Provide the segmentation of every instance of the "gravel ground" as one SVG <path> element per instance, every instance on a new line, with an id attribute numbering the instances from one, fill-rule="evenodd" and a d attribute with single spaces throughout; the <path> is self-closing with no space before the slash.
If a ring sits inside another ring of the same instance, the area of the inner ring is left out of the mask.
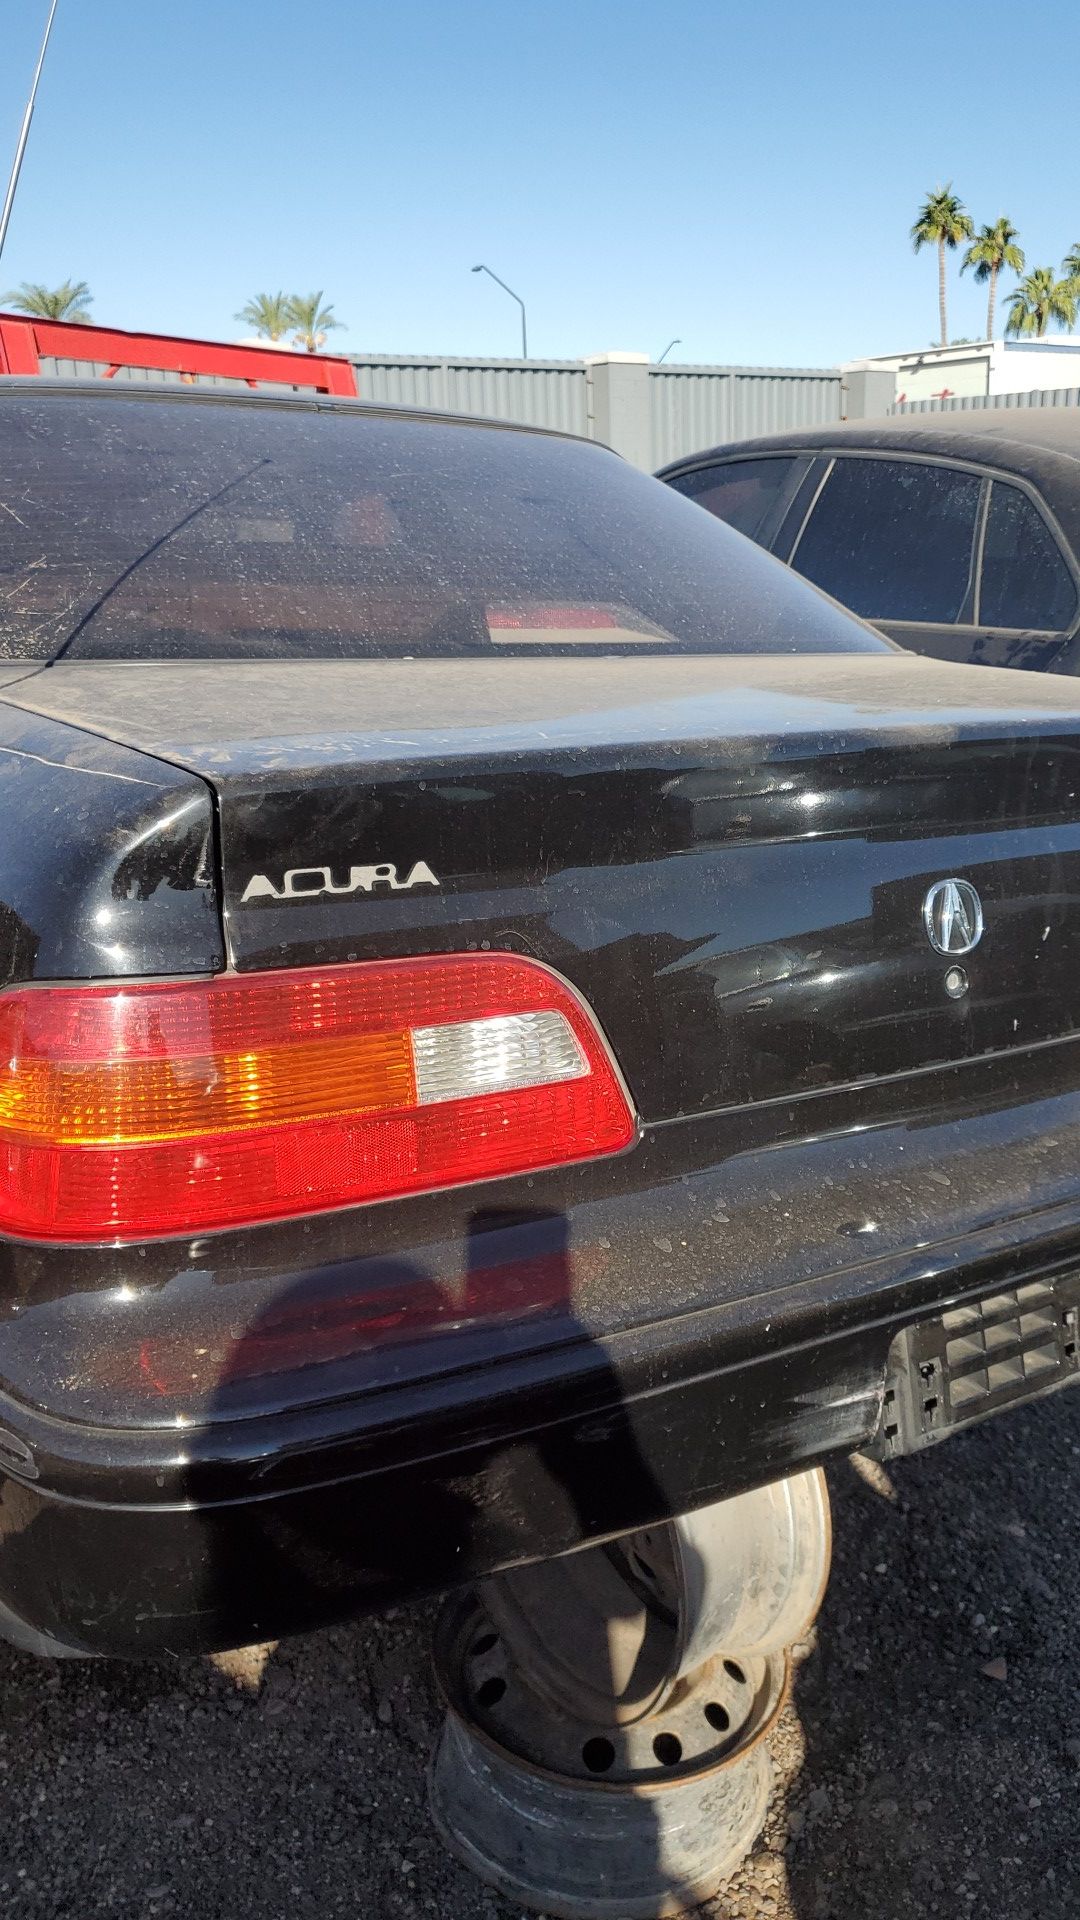
<path id="1" fill-rule="evenodd" d="M 784 1920 L 893 1920 L 911 1914 L 1007 1920 L 1076 1920 L 1080 1907 L 1075 1808 L 1080 1780 L 1080 1682 L 1076 1673 L 1077 1497 L 1080 1490 L 1080 1392 L 1011 1415 L 889 1471 L 847 1463 L 831 1474 L 836 1540 L 833 1577 L 816 1636 L 773 1744 L 778 1782 L 765 1831 L 751 1859 L 707 1914 Z M 5 1811 L 0 1849 L 0 1911 L 6 1920 L 91 1920 L 97 1915 L 223 1920 L 350 1915 L 360 1920 L 517 1920 L 522 1910 L 490 1893 L 445 1855 L 427 1823 L 423 1772 L 438 1720 L 427 1671 L 431 1609 L 415 1609 L 220 1661 L 128 1668 L 107 1663 L 42 1663 L 0 1650 L 0 1763 Z"/>

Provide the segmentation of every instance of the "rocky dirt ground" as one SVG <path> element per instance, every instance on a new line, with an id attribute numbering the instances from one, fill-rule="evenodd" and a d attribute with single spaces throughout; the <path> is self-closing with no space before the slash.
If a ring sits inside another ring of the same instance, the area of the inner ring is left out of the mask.
<path id="1" fill-rule="evenodd" d="M 1080 1685 L 1076 1656 L 1080 1548 L 1080 1392 L 1073 1390 L 887 1471 L 844 1463 L 831 1473 L 836 1537 L 834 1573 L 813 1649 L 799 1669 L 793 1701 L 773 1741 L 778 1782 L 765 1831 L 750 1861 L 708 1911 L 711 1920 L 896 1920 L 908 1915 L 1001 1920 L 1078 1920 L 1080 1904 L 1075 1808 L 1080 1790 Z M 424 1770 L 438 1719 L 427 1667 L 431 1609 L 414 1609 L 229 1660 L 131 1668 L 108 1664 L 45 1664 L 0 1651 L 0 1912 L 6 1920 L 285 1920 L 356 1916 L 358 1920 L 518 1920 L 521 1908 L 490 1893 L 445 1855 L 426 1818 Z"/>

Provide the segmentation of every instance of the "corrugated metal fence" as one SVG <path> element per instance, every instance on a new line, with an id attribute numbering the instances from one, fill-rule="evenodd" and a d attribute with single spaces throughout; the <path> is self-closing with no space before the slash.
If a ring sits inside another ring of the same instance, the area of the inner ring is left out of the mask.
<path id="1" fill-rule="evenodd" d="M 732 440 L 837 421 L 842 414 L 841 373 L 836 370 L 664 365 L 649 367 L 653 466 L 659 467 L 684 455 Z"/>
<path id="2" fill-rule="evenodd" d="M 842 417 L 842 380 L 839 370 L 666 365 L 652 367 L 642 360 L 639 368 L 651 425 L 651 465 L 655 466 L 726 440 L 823 423 Z M 353 358 L 361 397 L 455 413 L 469 413 L 593 435 L 592 370 L 588 361 L 525 361 L 438 357 L 373 355 Z"/>
<path id="3" fill-rule="evenodd" d="M 1080 405 L 1080 387 L 1036 390 L 987 396 L 954 396 L 947 398 L 933 398 L 896 404 L 890 412 L 900 415 L 994 409 L 1073 407 Z"/>
<path id="4" fill-rule="evenodd" d="M 632 459 L 651 468 L 724 442 L 830 423 L 853 411 L 884 409 L 882 396 L 875 405 L 836 369 L 649 364 L 642 356 L 614 355 L 621 378 L 606 389 L 607 413 L 593 404 L 600 370 L 613 364 L 605 355 L 591 361 L 530 361 L 431 355 L 370 355 L 350 357 L 361 398 L 447 413 L 479 415 L 607 439 Z M 203 371 L 194 376 L 152 367 L 57 357 L 42 353 L 39 370 L 45 376 L 68 378 L 109 374 L 119 382 L 171 384 L 184 380 L 247 393 L 248 382 Z M 1080 407 L 1080 387 L 927 399 L 894 404 L 888 411 L 900 415 L 1006 408 Z M 260 374 L 262 392 L 299 392 L 291 384 L 271 382 Z M 598 433 L 596 413 L 605 423 Z"/>
<path id="5" fill-rule="evenodd" d="M 417 406 L 444 412 L 488 416 L 583 434 L 589 433 L 589 415 L 585 362 L 492 360 L 446 357 L 372 355 L 352 358 L 361 397 L 395 405 Z"/>

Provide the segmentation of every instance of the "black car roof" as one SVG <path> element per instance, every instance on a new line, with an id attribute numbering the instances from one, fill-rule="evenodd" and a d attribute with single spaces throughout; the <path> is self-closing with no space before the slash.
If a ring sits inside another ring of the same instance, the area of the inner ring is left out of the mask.
<path id="1" fill-rule="evenodd" d="M 1080 407 L 1047 407 L 1043 406 L 890 416 L 871 420 L 841 421 L 733 442 L 669 463 L 662 477 L 689 464 L 738 451 L 778 451 L 790 448 L 810 450 L 838 446 L 880 451 L 893 445 L 943 457 L 970 457 L 981 462 L 1011 466 L 1037 452 L 1080 462 Z"/>
<path id="2" fill-rule="evenodd" d="M 43 395 L 53 398 L 91 398 L 106 402 L 136 400 L 142 403 L 176 402 L 186 406 L 196 405 L 257 407 L 306 411 L 335 411 L 365 416 L 477 427 L 559 438 L 602 447 L 602 443 L 564 429 L 494 417 L 448 412 L 416 406 L 306 390 L 289 393 L 190 386 L 163 380 L 156 382 L 115 382 L 99 377 L 65 377 L 0 375 L 0 394 Z"/>
<path id="3" fill-rule="evenodd" d="M 738 454 L 832 451 L 901 452 L 935 459 L 964 461 L 1014 475 L 1035 487 L 1055 514 L 1075 551 L 1080 551 L 1080 407 L 1041 407 L 915 414 L 829 424 L 733 442 L 669 463 L 658 476 L 664 480 L 710 460 Z"/>

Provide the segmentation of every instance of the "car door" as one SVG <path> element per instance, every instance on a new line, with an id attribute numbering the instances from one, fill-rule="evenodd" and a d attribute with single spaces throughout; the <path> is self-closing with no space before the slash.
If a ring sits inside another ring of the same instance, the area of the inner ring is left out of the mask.
<path id="1" fill-rule="evenodd" d="M 996 475 L 990 479 L 979 543 L 979 575 L 968 658 L 975 663 L 1049 670 L 1065 664 L 1061 657 L 1080 617 L 1080 600 L 1075 572 L 1065 544 L 1035 493 L 1023 484 Z"/>
<path id="2" fill-rule="evenodd" d="M 790 548 L 790 564 L 905 647 L 954 661 L 1052 670 L 1080 616 L 1075 573 L 1065 547 L 1041 503 L 1027 485 L 968 465 L 891 454 L 835 457 Z"/>

